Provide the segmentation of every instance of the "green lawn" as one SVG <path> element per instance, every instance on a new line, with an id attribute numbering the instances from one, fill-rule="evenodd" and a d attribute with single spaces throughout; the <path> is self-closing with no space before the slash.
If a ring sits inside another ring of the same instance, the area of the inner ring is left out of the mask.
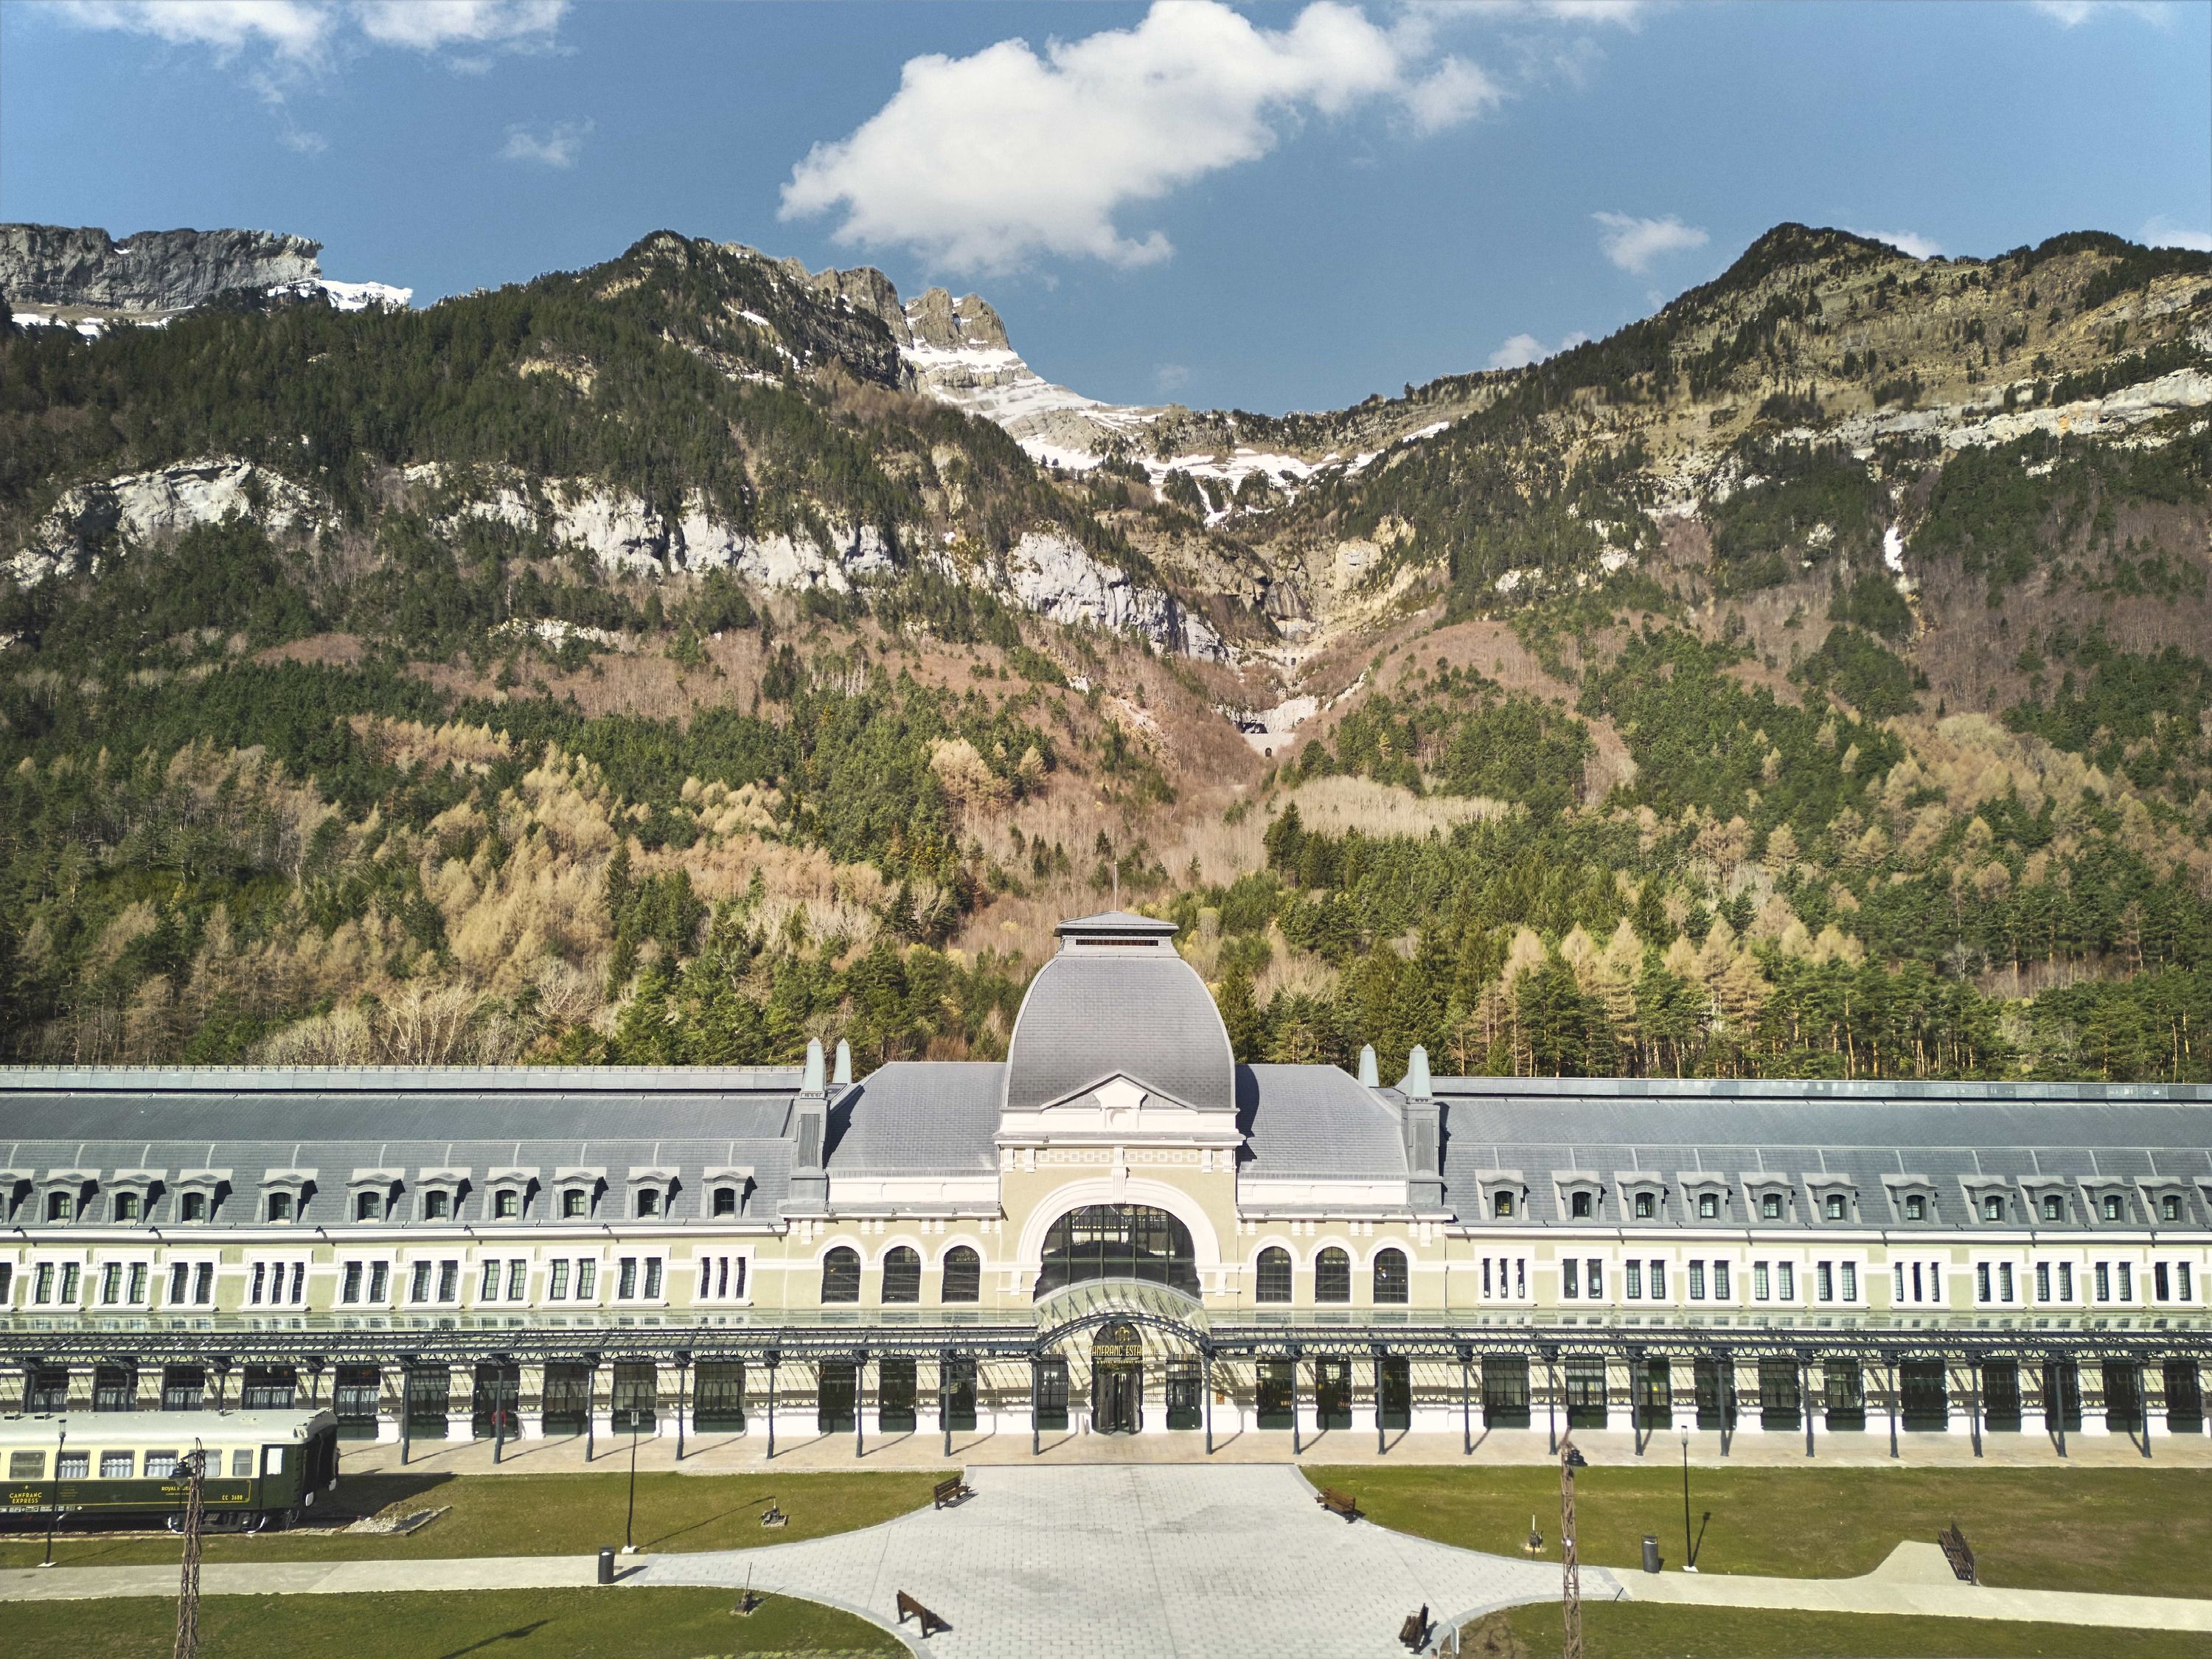
<path id="1" fill-rule="evenodd" d="M 701 1656 L 902 1656 L 906 1650 L 881 1630 L 853 1614 L 792 1598 L 771 1596 L 751 1615 L 734 1617 L 732 1592 L 692 1589 L 623 1589 L 487 1590 L 465 1593 L 209 1597 L 201 1605 L 202 1650 L 225 1659 L 356 1659 L 365 1652 L 386 1659 L 459 1659 L 465 1654 L 499 1659 L 701 1659 Z M 166 1659 L 172 1650 L 177 1608 L 172 1599 L 129 1599 L 7 1604 L 3 1646 L 10 1659 Z"/>
<path id="2" fill-rule="evenodd" d="M 1871 1571 L 1904 1539 L 1933 1542 L 1940 1528 L 1955 1519 L 1976 1551 L 1984 1582 L 2002 1586 L 2212 1597 L 2212 1473 L 2177 1469 L 1806 1469 L 1692 1470 L 1692 1523 L 1705 1526 L 1697 1565 L 1709 1571 L 1808 1577 L 1851 1577 Z M 1465 1547 L 1517 1554 L 1534 1515 L 1550 1559 L 1558 1559 L 1559 1480 L 1551 1468 L 1307 1467 L 1312 1482 L 1351 1492 L 1377 1523 Z M 1663 1467 L 1589 1468 L 1577 1475 L 1579 1548 L 1583 1561 L 1611 1566 L 1639 1566 L 1642 1534 L 1655 1533 L 1669 1568 L 1684 1558 L 1681 1473 Z"/>
<path id="3" fill-rule="evenodd" d="M 1619 1603 L 1586 1606 L 1583 1626 L 1586 1659 L 2200 1659 L 2212 1653 L 2212 1638 L 2159 1632 L 2027 1623 L 1882 1615 L 1857 1616 Z M 1462 1643 L 1467 1659 L 1539 1659 L 1561 1652 L 1561 1611 L 1556 1604 L 1516 1608 L 1467 1626 Z"/>
<path id="4" fill-rule="evenodd" d="M 395 1513 L 450 1505 L 451 1512 L 407 1537 L 301 1533 L 209 1538 L 204 1556 L 210 1562 L 590 1553 L 623 1540 L 628 1481 L 624 1474 L 462 1476 L 400 1472 L 345 1477 L 331 1500 L 362 1514 L 387 1508 Z M 636 1480 L 635 1542 L 646 1552 L 724 1550 L 792 1541 L 874 1524 L 926 1504 L 943 1472 L 829 1472 L 718 1476 L 641 1474 Z M 174 1561 L 179 1545 L 167 1537 L 118 1537 L 64 1531 L 55 1548 L 56 1562 L 81 1566 Z M 44 1535 L 13 1533 L 0 1546 L 0 1565 L 27 1565 L 42 1559 Z M 759 1517 L 772 1502 L 789 1517 L 784 1528 L 763 1530 Z"/>

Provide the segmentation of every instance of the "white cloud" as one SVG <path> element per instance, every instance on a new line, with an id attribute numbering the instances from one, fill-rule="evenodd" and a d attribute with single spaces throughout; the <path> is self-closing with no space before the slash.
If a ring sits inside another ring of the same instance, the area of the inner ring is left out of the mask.
<path id="1" fill-rule="evenodd" d="M 1915 232 L 1852 228 L 1850 234 L 1887 244 L 1913 258 L 1923 260 L 1941 256 L 1944 251 L 1934 240 Z"/>
<path id="2" fill-rule="evenodd" d="M 2187 227 L 2165 216 L 2156 216 L 2146 222 L 2142 232 L 2142 240 L 2148 246 L 2180 248 L 2201 252 L 2212 252 L 2212 232 Z"/>
<path id="3" fill-rule="evenodd" d="M 1155 386 L 1163 395 L 1180 390 L 1188 385 L 1191 374 L 1185 365 L 1170 362 L 1158 365 L 1154 372 Z"/>
<path id="4" fill-rule="evenodd" d="M 2127 15 L 2162 26 L 2172 21 L 2175 9 L 2158 0 L 2032 0 L 2033 9 L 2069 30 L 2100 16 Z"/>
<path id="5" fill-rule="evenodd" d="M 1489 358 L 1487 367 L 1494 370 L 1517 368 L 1538 362 L 1588 341 L 1590 336 L 1577 330 L 1566 335 L 1557 346 L 1547 346 L 1531 334 L 1522 333 L 1510 337 Z"/>
<path id="6" fill-rule="evenodd" d="M 362 35 L 379 44 L 434 52 L 453 46 L 532 46 L 550 43 L 567 10 L 568 0 L 362 0 L 356 11 Z"/>
<path id="7" fill-rule="evenodd" d="M 1613 212 L 1598 212 L 1592 217 L 1606 228 L 1599 240 L 1607 259 L 1623 270 L 1642 275 L 1659 258 L 1705 246 L 1710 238 L 1705 229 L 1686 226 L 1673 214 L 1659 219 L 1637 217 Z"/>
<path id="8" fill-rule="evenodd" d="M 537 163 L 563 169 L 573 167 L 594 123 L 588 121 L 560 121 L 541 128 L 520 125 L 508 126 L 507 142 L 501 152 L 501 159 Z"/>
<path id="9" fill-rule="evenodd" d="M 295 0 L 64 0 L 61 13 L 80 27 L 151 35 L 173 44 L 206 46 L 226 60 L 249 46 L 265 47 L 278 58 L 300 64 L 320 58 L 338 15 L 331 8 Z"/>
<path id="10" fill-rule="evenodd" d="M 1134 27 L 1047 43 L 1041 53 L 1020 39 L 1006 40 L 965 58 L 918 56 L 904 64 L 898 90 L 878 112 L 842 140 L 816 145 L 796 167 L 781 195 L 784 218 L 841 212 L 837 241 L 912 246 L 936 264 L 963 271 L 1006 270 L 1040 255 L 1088 256 L 1128 267 L 1159 262 L 1173 252 L 1162 231 L 1124 234 L 1116 216 L 1204 176 L 1268 154 L 1285 127 L 1309 113 L 1329 118 L 1377 103 L 1398 108 L 1422 132 L 1464 119 L 1494 103 L 1498 94 L 1478 68 L 1455 58 L 1432 61 L 1433 32 L 1418 11 L 1386 30 L 1352 6 L 1316 0 L 1281 30 L 1262 29 L 1217 0 L 1159 1 Z"/>
<path id="11" fill-rule="evenodd" d="M 328 149 L 328 141 L 321 133 L 289 126 L 279 133 L 279 142 L 295 154 L 310 156 L 320 155 Z"/>

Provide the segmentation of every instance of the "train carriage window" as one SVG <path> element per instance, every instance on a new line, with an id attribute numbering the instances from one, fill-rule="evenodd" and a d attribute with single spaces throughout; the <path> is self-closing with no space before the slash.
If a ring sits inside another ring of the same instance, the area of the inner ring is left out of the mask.
<path id="1" fill-rule="evenodd" d="M 71 1451 L 63 1450 L 58 1456 L 56 1478 L 60 1480 L 83 1480 L 88 1479 L 90 1474 L 90 1454 L 86 1451 Z"/>
<path id="2" fill-rule="evenodd" d="M 237 1448 L 231 1452 L 230 1474 L 233 1479 L 250 1479 L 253 1473 L 253 1453 L 251 1448 Z"/>
<path id="3" fill-rule="evenodd" d="M 965 1246 L 957 1246 L 948 1251 L 945 1258 L 942 1301 L 948 1303 L 971 1303 L 980 1300 L 980 1255 L 974 1249 Z"/>
<path id="4" fill-rule="evenodd" d="M 149 1480 L 167 1480 L 174 1476 L 178 1464 L 178 1453 L 173 1449 L 149 1449 L 143 1454 L 143 1478 Z"/>
<path id="5" fill-rule="evenodd" d="M 286 1449 L 281 1446 L 270 1446 L 264 1449 L 264 1462 L 263 1474 L 270 1477 L 283 1474 L 284 1468 Z M 240 1454 L 250 1461 L 250 1453 Z"/>
<path id="6" fill-rule="evenodd" d="M 41 1450 L 11 1450 L 9 1462 L 9 1477 L 10 1480 L 33 1480 L 44 1479 L 46 1466 L 46 1453 Z"/>
<path id="7" fill-rule="evenodd" d="M 134 1470 L 134 1455 L 130 1450 L 118 1451 L 103 1451 L 100 1455 L 100 1474 L 102 1480 L 127 1480 L 132 1478 Z"/>

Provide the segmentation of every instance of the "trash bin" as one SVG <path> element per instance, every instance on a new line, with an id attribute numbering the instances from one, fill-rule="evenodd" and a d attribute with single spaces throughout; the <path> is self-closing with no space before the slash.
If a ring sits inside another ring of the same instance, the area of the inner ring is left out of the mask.
<path id="1" fill-rule="evenodd" d="M 1644 1534 L 1642 1542 L 1643 1571 L 1656 1574 L 1661 1571 L 1661 1560 L 1658 1542 L 1655 1534 Z M 603 1574 L 605 1570 L 603 1556 Z"/>
<path id="2" fill-rule="evenodd" d="M 600 1547 L 598 1556 L 597 1583 L 601 1585 L 611 1585 L 616 1582 L 615 1562 L 617 1553 L 615 1547 L 607 1546 Z M 1647 1559 L 1650 1559 L 1652 1546 L 1650 1540 L 1647 1540 Z"/>

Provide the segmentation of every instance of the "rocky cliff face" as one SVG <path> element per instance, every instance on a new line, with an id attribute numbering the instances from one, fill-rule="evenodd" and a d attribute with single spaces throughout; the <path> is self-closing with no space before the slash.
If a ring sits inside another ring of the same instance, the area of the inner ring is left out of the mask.
<path id="1" fill-rule="evenodd" d="M 15 223 L 0 225 L 0 285 L 15 303 L 125 312 L 167 313 L 195 307 L 227 290 L 320 281 L 319 243 L 296 236 L 246 230 L 145 232 L 117 242 L 104 229 Z"/>

